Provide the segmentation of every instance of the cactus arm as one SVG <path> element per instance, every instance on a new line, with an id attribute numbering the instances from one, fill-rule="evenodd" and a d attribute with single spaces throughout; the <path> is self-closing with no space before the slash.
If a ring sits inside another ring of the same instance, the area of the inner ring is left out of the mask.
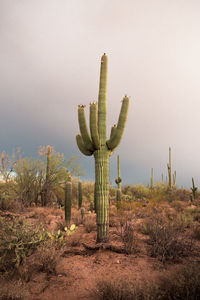
<path id="1" fill-rule="evenodd" d="M 90 151 L 92 151 L 94 150 L 92 142 L 87 128 L 86 120 L 85 115 L 85 111 L 84 106 L 80 105 L 79 104 L 78 111 L 78 118 L 80 131 L 82 138 L 84 144 L 86 149 Z"/>
<path id="2" fill-rule="evenodd" d="M 118 125 L 114 124 L 111 129 L 110 138 L 115 134 L 117 127 L 117 126 Z"/>
<path id="3" fill-rule="evenodd" d="M 83 154 L 87 156 L 91 156 L 93 153 L 93 152 L 88 150 L 85 146 L 83 142 L 83 140 L 81 136 L 81 135 L 78 134 L 76 137 L 76 139 L 77 145 L 79 149 Z"/>
<path id="4" fill-rule="evenodd" d="M 100 147 L 100 143 L 98 131 L 97 122 L 97 104 L 95 103 L 90 103 L 90 131 L 93 144 L 95 149 L 98 150 Z"/>
<path id="5" fill-rule="evenodd" d="M 113 136 L 106 142 L 108 149 L 113 150 L 118 146 L 122 137 L 124 131 L 127 118 L 128 111 L 129 105 L 129 99 L 126 95 L 123 99 L 120 113 L 118 121 L 117 127 Z"/>
<path id="6" fill-rule="evenodd" d="M 107 110 L 106 106 L 107 98 L 107 57 L 105 53 L 104 54 L 101 58 L 100 78 L 99 90 L 98 103 L 98 129 L 100 141 L 100 144 L 103 145 L 106 143 L 107 136 L 106 133 L 107 129 L 106 122 L 106 116 Z"/>

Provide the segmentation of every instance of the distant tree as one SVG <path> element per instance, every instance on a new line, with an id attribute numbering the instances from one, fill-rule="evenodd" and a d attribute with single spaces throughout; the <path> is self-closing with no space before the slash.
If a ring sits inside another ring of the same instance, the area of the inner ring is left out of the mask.
<path id="1" fill-rule="evenodd" d="M 42 206 L 46 206 L 48 202 L 52 200 L 52 199 L 59 198 L 59 192 L 62 188 L 63 191 L 63 186 L 67 181 L 70 175 L 70 171 L 68 170 L 68 166 L 66 162 L 65 163 L 64 155 L 59 153 L 54 150 L 52 146 L 48 146 L 46 147 L 42 146 L 41 148 L 40 146 L 39 153 L 42 158 L 43 156 L 43 161 L 45 166 L 44 177 L 43 183 L 41 189 L 41 198 Z"/>
<path id="2" fill-rule="evenodd" d="M 41 192 L 41 188 L 43 180 L 44 174 L 44 166 L 42 161 L 40 160 L 34 160 L 31 158 L 24 158 L 22 159 L 17 161 L 14 168 L 15 173 L 14 182 L 16 183 L 15 188 L 16 189 L 16 193 L 18 197 L 24 205 L 29 205 L 34 202 L 37 204 L 38 202 L 38 196 L 39 196 Z"/>
<path id="3" fill-rule="evenodd" d="M 19 160 L 21 159 L 21 155 L 20 148 L 18 148 L 15 154 L 15 150 L 13 150 L 11 157 L 6 151 L 2 151 L 2 153 L 0 153 L 0 175 L 2 180 L 6 183 L 10 180 L 14 171 L 14 167 Z"/>

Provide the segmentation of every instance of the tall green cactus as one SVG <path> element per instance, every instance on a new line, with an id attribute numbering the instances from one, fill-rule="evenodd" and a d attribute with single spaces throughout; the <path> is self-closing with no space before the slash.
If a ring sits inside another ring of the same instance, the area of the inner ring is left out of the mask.
<path id="1" fill-rule="evenodd" d="M 71 222 L 71 206 L 72 190 L 72 185 L 71 178 L 68 179 L 70 180 L 66 183 L 65 190 L 65 220 L 67 227 L 69 227 Z"/>
<path id="2" fill-rule="evenodd" d="M 191 188 L 193 196 L 193 199 L 196 199 L 196 193 L 198 188 L 196 187 L 194 182 L 194 178 L 192 178 L 192 188 Z"/>
<path id="3" fill-rule="evenodd" d="M 78 183 L 78 208 L 80 209 L 82 206 L 82 184 L 80 180 Z"/>
<path id="4" fill-rule="evenodd" d="M 118 189 L 122 190 L 121 189 L 121 185 L 122 179 L 120 176 L 120 157 L 118 154 L 117 158 L 117 162 L 118 176 L 115 180 L 116 185 L 117 183 Z"/>
<path id="5" fill-rule="evenodd" d="M 118 154 L 117 158 L 117 162 L 118 176 L 116 180 L 115 178 L 115 183 L 117 184 L 118 188 L 116 194 L 117 206 L 118 210 L 120 208 L 121 196 L 121 182 L 122 180 L 120 176 L 120 157 Z"/>
<path id="6" fill-rule="evenodd" d="M 49 192 L 48 192 L 50 176 L 50 162 L 51 158 L 52 148 L 49 144 L 46 149 L 47 149 L 46 156 L 47 154 L 46 169 L 46 176 L 45 181 L 41 194 L 42 206 L 46 206 L 48 201 Z"/>
<path id="7" fill-rule="evenodd" d="M 169 183 L 168 181 L 169 185 L 169 188 L 173 187 L 172 186 L 172 174 L 171 159 L 171 149 L 169 146 L 169 164 L 167 164 L 168 169 Z"/>
<path id="8" fill-rule="evenodd" d="M 107 57 L 105 52 L 101 59 L 100 77 L 99 92 L 98 103 L 94 102 L 90 103 L 90 135 L 87 128 L 85 116 L 85 105 L 78 105 L 78 115 L 80 134 L 75 137 L 80 151 L 85 155 L 94 155 L 95 163 L 95 193 L 97 221 L 97 242 L 106 242 L 109 238 L 109 158 L 112 154 L 114 150 L 119 144 L 123 134 L 127 117 L 129 103 L 129 99 L 126 95 L 123 99 L 117 126 L 115 124 L 111 130 L 110 138 L 107 140 L 107 122 L 106 117 L 107 113 Z"/>

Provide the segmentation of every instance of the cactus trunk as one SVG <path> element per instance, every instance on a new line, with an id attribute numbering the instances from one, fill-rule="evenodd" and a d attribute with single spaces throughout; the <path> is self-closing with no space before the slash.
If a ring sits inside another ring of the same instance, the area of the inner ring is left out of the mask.
<path id="1" fill-rule="evenodd" d="M 96 211 L 97 231 L 97 242 L 104 242 L 108 241 L 109 237 L 109 150 L 108 152 L 106 148 L 98 150 L 96 150 L 94 155 L 95 159 L 95 167 L 96 197 Z"/>

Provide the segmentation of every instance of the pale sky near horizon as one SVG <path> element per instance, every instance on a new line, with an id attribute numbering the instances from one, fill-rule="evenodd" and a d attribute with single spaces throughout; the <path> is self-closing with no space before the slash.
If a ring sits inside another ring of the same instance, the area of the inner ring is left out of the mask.
<path id="1" fill-rule="evenodd" d="M 125 131 L 120 145 L 111 158 L 110 163 L 110 180 L 113 184 L 117 174 L 117 154 L 120 154 L 123 183 L 135 184 L 140 183 L 146 184 L 150 183 L 151 168 L 154 167 L 155 181 L 161 180 L 161 174 L 167 175 L 168 151 L 170 145 L 172 149 L 172 167 L 177 173 L 177 185 L 191 187 L 191 178 L 194 177 L 196 185 L 200 187 L 200 70 L 200 1 L 196 0 L 95 0 L 0 0 L 0 103 L 1 107 L 0 124 L 0 151 L 11 152 L 13 148 L 21 147 L 26 156 L 35 156 L 40 145 L 53 145 L 56 151 L 65 153 L 66 160 L 73 155 L 81 156 L 80 160 L 87 174 L 85 179 L 94 179 L 94 170 L 93 157 L 85 157 L 79 151 L 76 145 L 75 136 L 79 132 L 77 116 L 77 104 L 86 104 L 87 119 L 89 119 L 88 103 L 98 99 L 99 72 L 101 55 L 105 52 L 108 56 L 108 98 L 107 107 L 108 135 L 113 124 L 117 122 L 122 99 L 125 94 L 130 95 L 131 102 Z"/>

